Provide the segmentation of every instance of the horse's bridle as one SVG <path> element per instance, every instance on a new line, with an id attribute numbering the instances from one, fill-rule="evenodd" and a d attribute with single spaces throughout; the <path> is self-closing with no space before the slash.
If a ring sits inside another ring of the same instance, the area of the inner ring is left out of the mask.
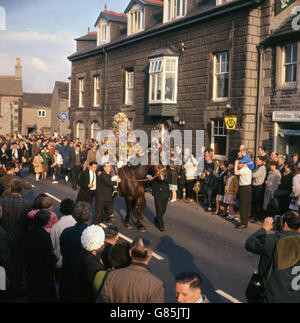
<path id="1" fill-rule="evenodd" d="M 166 167 L 163 168 L 159 170 L 156 164 L 155 166 L 155 170 L 157 170 L 156 174 L 153 177 L 141 180 L 133 179 L 128 178 L 128 177 L 125 172 L 124 167 L 122 167 L 122 170 L 126 179 L 129 181 L 134 182 L 146 182 L 154 179 L 158 177 L 159 177 L 161 172 L 166 170 Z"/>

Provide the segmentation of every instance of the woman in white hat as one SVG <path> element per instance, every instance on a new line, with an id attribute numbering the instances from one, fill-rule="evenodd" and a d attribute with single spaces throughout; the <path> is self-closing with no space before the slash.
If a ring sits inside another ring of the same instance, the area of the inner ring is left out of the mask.
<path id="1" fill-rule="evenodd" d="M 83 232 L 81 238 L 82 250 L 77 264 L 76 271 L 76 280 L 77 284 L 76 293 L 76 302 L 83 303 L 91 303 L 95 302 L 94 290 L 92 285 L 94 276 L 99 270 L 104 270 L 104 266 L 101 259 L 99 255 L 103 251 L 104 247 L 105 234 L 103 229 L 97 225 L 91 225 L 86 228 Z"/>

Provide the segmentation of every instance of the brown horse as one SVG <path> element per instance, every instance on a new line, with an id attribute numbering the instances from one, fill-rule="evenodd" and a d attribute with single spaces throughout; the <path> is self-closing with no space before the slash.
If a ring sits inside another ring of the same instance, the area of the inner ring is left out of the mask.
<path id="1" fill-rule="evenodd" d="M 122 167 L 119 171 L 119 177 L 122 179 L 118 186 L 118 191 L 119 195 L 125 197 L 127 212 L 125 219 L 125 226 L 130 229 L 131 229 L 130 219 L 131 209 L 133 213 L 133 217 L 137 219 L 136 225 L 138 229 L 142 232 L 146 232 L 146 229 L 142 222 L 144 215 L 144 211 L 146 206 L 145 189 L 146 183 L 150 181 L 145 177 L 149 174 L 156 176 L 161 176 L 162 180 L 166 175 L 166 168 L 161 165 L 150 166 L 141 164 L 137 166 L 126 166 Z"/>

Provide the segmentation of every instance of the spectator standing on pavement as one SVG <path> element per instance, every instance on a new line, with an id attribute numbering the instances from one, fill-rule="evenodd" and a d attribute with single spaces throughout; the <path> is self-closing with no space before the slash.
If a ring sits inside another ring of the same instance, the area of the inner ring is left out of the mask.
<path id="1" fill-rule="evenodd" d="M 263 219 L 262 209 L 265 189 L 265 182 L 267 174 L 267 170 L 265 165 L 264 162 L 264 157 L 260 156 L 259 155 L 256 159 L 256 167 L 252 174 L 252 204 L 251 217 L 254 219 L 251 221 L 255 222 Z"/>
<path id="2" fill-rule="evenodd" d="M 266 218 L 262 228 L 249 237 L 245 245 L 246 250 L 252 253 L 260 256 L 259 267 L 259 274 L 262 278 L 260 283 L 264 289 L 264 295 L 261 302 L 268 303 L 300 303 L 300 295 L 299 280 L 296 275 L 299 273 L 300 261 L 300 219 L 299 212 L 287 211 L 281 219 L 281 227 L 278 233 L 270 233 L 274 226 L 274 222 L 273 218 Z M 255 300 L 250 299 L 248 294 L 248 302 L 254 302 Z"/>
<path id="3" fill-rule="evenodd" d="M 9 189 L 9 185 L 12 180 L 16 180 L 20 182 L 22 187 L 22 188 L 30 190 L 32 189 L 32 185 L 29 183 L 23 180 L 19 177 L 17 177 L 15 176 L 16 166 L 14 163 L 10 162 L 8 162 L 5 167 L 6 169 L 6 174 L 1 177 L 0 180 L 0 185 L 4 186 L 4 189 L 7 190 Z"/>
<path id="4" fill-rule="evenodd" d="M 109 252 L 112 247 L 112 246 L 116 244 L 119 238 L 119 231 L 117 227 L 115 226 L 109 226 L 104 230 L 105 234 L 105 242 L 103 251 L 102 251 L 100 256 L 104 265 L 105 269 L 111 268 L 112 267 L 109 260 Z"/>
<path id="5" fill-rule="evenodd" d="M 11 269 L 11 280 L 10 297 L 13 298 L 17 296 L 20 292 L 24 269 L 23 258 L 23 240 L 25 232 L 29 225 L 29 219 L 27 215 L 31 208 L 31 204 L 22 197 L 22 185 L 19 180 L 11 180 L 9 188 L 10 195 L 6 196 L 0 200 L 0 205 L 2 206 L 3 214 L 1 224 L 8 235 L 8 239 L 10 251 L 10 261 L 9 265 Z"/>
<path id="6" fill-rule="evenodd" d="M 295 171 L 292 184 L 292 191 L 291 202 L 289 208 L 292 210 L 299 211 L 300 199 L 300 169 L 296 168 Z"/>
<path id="7" fill-rule="evenodd" d="M 152 250 L 149 241 L 142 237 L 138 237 L 133 242 L 132 248 L 130 250 L 130 255 L 132 259 L 132 263 L 128 267 L 111 271 L 107 276 L 102 289 L 101 294 L 102 301 L 106 303 L 164 303 L 164 287 L 163 282 L 151 273 L 148 268 L 148 265 L 152 257 Z"/>
<path id="8" fill-rule="evenodd" d="M 51 215 L 51 219 L 50 220 L 47 224 L 45 228 L 46 232 L 50 232 L 51 228 L 58 222 L 58 218 L 54 211 L 53 210 L 53 201 L 50 197 L 46 196 L 48 195 L 44 196 L 46 194 L 42 194 L 36 198 L 35 201 L 34 205 L 34 209 L 32 210 L 28 213 L 28 217 L 31 219 L 34 219 L 35 215 L 42 209 L 46 209 L 50 211 Z"/>
<path id="9" fill-rule="evenodd" d="M 218 171 L 217 170 L 214 174 L 215 179 L 216 177 L 216 210 L 214 214 L 215 215 L 216 215 L 220 214 L 221 208 L 221 202 L 222 204 L 224 200 L 225 188 L 225 179 L 227 172 L 228 162 L 226 161 L 220 161 L 220 165 Z"/>
<path id="10" fill-rule="evenodd" d="M 236 227 L 239 229 L 244 229 L 248 227 L 248 223 L 249 219 L 251 205 L 250 203 L 251 193 L 252 173 L 250 169 L 248 168 L 246 160 L 242 159 L 240 160 L 236 160 L 235 163 L 234 174 L 239 177 L 239 187 L 240 209 L 240 217 L 241 223 Z"/>
<path id="11" fill-rule="evenodd" d="M 226 216 L 226 212 L 228 206 L 229 209 L 229 213 L 226 219 L 231 220 L 235 219 L 234 218 L 234 205 L 236 201 L 236 197 L 239 189 L 239 185 L 237 177 L 234 174 L 234 169 L 228 169 L 227 172 L 227 176 L 226 176 L 224 192 L 225 192 L 224 199 L 224 211 L 223 215 Z"/>
<path id="12" fill-rule="evenodd" d="M 66 140 L 65 140 L 62 147 L 60 149 L 60 153 L 62 157 L 63 161 L 63 163 L 61 167 L 61 171 L 63 176 L 64 176 L 65 181 L 68 182 L 69 178 L 69 174 L 68 170 L 69 164 L 69 156 L 72 150 L 73 149 L 69 146 L 69 142 Z"/>
<path id="13" fill-rule="evenodd" d="M 272 160 L 269 164 L 270 171 L 267 177 L 264 197 L 263 208 L 264 211 L 267 211 L 268 209 L 269 204 L 274 197 L 274 192 L 278 189 L 281 179 L 281 174 L 279 170 L 277 168 L 277 162 L 273 161 Z"/>
<path id="14" fill-rule="evenodd" d="M 279 214 L 281 215 L 287 211 L 289 210 L 290 200 L 291 200 L 290 196 L 292 192 L 293 175 L 292 170 L 292 166 L 290 162 L 285 162 L 284 167 L 284 173 L 280 172 L 281 174 L 281 178 L 280 183 L 278 188 L 274 193 L 274 197 L 277 199 L 279 207 Z"/>
<path id="15" fill-rule="evenodd" d="M 92 216 L 92 210 L 90 204 L 82 201 L 77 203 L 74 208 L 73 212 L 73 216 L 76 222 L 77 222 L 74 226 L 66 228 L 62 233 L 60 237 L 60 247 L 62 258 L 62 265 L 61 280 L 59 288 L 59 298 L 61 302 L 65 302 L 69 303 L 75 301 L 74 296 L 76 292 L 75 268 L 78 260 L 78 256 L 82 249 L 81 238 L 82 232 L 88 227 L 88 223 Z"/>
<path id="16" fill-rule="evenodd" d="M 42 180 L 44 181 L 46 180 L 49 168 L 49 164 L 50 164 L 52 160 L 51 155 L 49 151 L 47 146 L 45 145 L 42 150 L 41 152 L 41 156 L 43 159 L 43 165 Z"/>
<path id="17" fill-rule="evenodd" d="M 86 228 L 83 232 L 81 236 L 81 240 L 82 248 L 78 256 L 78 260 L 75 271 L 76 289 L 75 302 L 82 303 L 95 303 L 95 297 L 93 287 L 93 281 L 95 274 L 99 271 L 104 270 L 104 266 L 101 259 L 98 255 L 103 251 L 104 247 L 104 243 L 105 235 L 104 230 L 100 226 L 96 225 L 91 225 Z"/>
<path id="18" fill-rule="evenodd" d="M 200 277 L 197 273 L 183 272 L 176 276 L 176 290 L 175 288 L 176 293 L 177 303 L 210 303 L 206 296 L 202 294 L 201 288 L 202 284 L 202 281 Z"/>
<path id="19" fill-rule="evenodd" d="M 74 226 L 76 222 L 73 216 L 72 216 L 74 208 L 75 205 L 73 200 L 69 199 L 65 199 L 61 201 L 60 206 L 60 210 L 61 216 L 58 222 L 54 224 L 50 231 L 50 235 L 54 252 L 58 260 L 57 259 L 56 268 L 56 277 L 58 282 L 60 281 L 62 262 L 62 257 L 60 249 L 60 237 L 62 233 L 66 228 Z"/>
<path id="20" fill-rule="evenodd" d="M 292 156 L 292 163 L 294 168 L 298 168 L 300 164 L 299 155 L 298 153 L 294 153 Z"/>
<path id="21" fill-rule="evenodd" d="M 197 167 L 198 163 L 193 154 L 191 154 L 189 149 L 186 149 L 185 151 L 184 162 L 184 166 L 186 173 L 186 198 L 189 202 L 193 202 L 194 200 L 195 195 L 193 189 L 195 183 L 197 178 Z"/>
<path id="22" fill-rule="evenodd" d="M 52 245 L 49 233 L 43 228 L 50 222 L 51 214 L 49 210 L 41 210 L 34 216 L 34 223 L 26 232 L 24 240 L 24 258 L 26 278 L 27 292 L 28 299 L 30 303 L 52 303 L 57 301 L 57 296 L 54 281 L 54 270 L 57 259 L 52 250 Z"/>

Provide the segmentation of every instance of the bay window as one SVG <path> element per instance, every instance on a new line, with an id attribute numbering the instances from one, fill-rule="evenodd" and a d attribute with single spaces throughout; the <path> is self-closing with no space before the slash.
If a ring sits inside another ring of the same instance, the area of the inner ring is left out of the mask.
<path id="1" fill-rule="evenodd" d="M 178 66 L 178 57 L 161 57 L 159 58 L 151 59 L 150 62 L 149 77 L 150 75 L 149 86 L 149 103 L 173 103 L 173 104 L 177 102 L 177 88 Z"/>

